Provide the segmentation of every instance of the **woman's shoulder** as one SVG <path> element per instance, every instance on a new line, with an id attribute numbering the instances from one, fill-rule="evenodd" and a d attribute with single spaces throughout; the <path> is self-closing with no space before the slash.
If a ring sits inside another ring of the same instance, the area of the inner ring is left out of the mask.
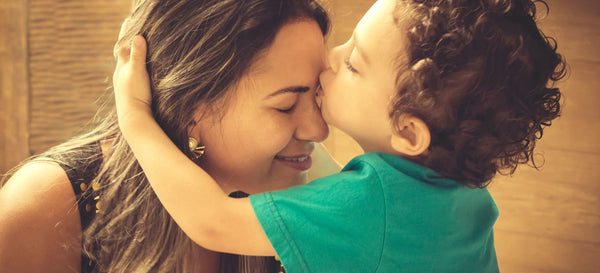
<path id="1" fill-rule="evenodd" d="M 13 209 L 17 212 L 37 212 L 37 209 L 46 211 L 42 214 L 47 215 L 49 211 L 56 211 L 50 207 L 56 208 L 67 203 L 71 206 L 75 203 L 75 196 L 71 184 L 67 175 L 63 168 L 58 164 L 49 160 L 34 160 L 24 165 L 12 175 L 12 176 L 0 190 L 0 202 L 3 214 Z"/>
<path id="2" fill-rule="evenodd" d="M 75 194 L 65 171 L 56 163 L 49 161 L 35 160 L 26 164 L 17 171 L 0 190 L 0 246 L 0 272 L 79 272 L 81 251 L 81 227 Z"/>

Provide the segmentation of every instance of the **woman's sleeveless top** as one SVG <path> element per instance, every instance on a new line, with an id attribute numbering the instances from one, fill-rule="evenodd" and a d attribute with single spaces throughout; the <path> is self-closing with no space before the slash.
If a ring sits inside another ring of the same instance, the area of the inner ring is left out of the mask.
<path id="1" fill-rule="evenodd" d="M 102 152 L 99 143 L 94 143 L 82 149 L 83 154 L 79 155 L 75 159 L 71 158 L 62 158 L 58 161 L 58 157 L 52 157 L 63 169 L 66 173 L 76 196 L 77 203 L 81 221 L 82 232 L 86 229 L 98 211 L 100 203 L 98 203 L 99 195 L 98 191 L 85 191 L 90 187 L 95 188 L 99 187 L 91 182 L 97 175 L 100 169 L 103 159 Z M 81 263 L 81 273 L 91 273 L 95 267 L 94 262 L 82 252 Z"/>
<path id="2" fill-rule="evenodd" d="M 76 158 L 56 156 L 49 156 L 53 159 L 61 166 L 66 173 L 76 196 L 77 203 L 81 221 L 82 232 L 87 228 L 100 208 L 98 185 L 92 181 L 97 175 L 100 170 L 103 160 L 102 151 L 99 143 L 93 143 L 86 147 L 81 148 L 81 152 Z M 228 254 L 222 254 L 220 272 L 255 272 L 251 268 L 260 264 L 264 264 L 260 268 L 267 270 L 262 273 L 273 272 L 285 272 L 278 260 L 268 259 L 262 262 L 252 262 L 248 264 L 252 257 L 247 257 Z M 96 265 L 82 250 L 81 265 L 81 273 L 91 273 Z M 244 192 L 234 192 L 229 196 L 237 198 L 249 196 Z M 94 190 L 87 190 L 91 187 Z"/>

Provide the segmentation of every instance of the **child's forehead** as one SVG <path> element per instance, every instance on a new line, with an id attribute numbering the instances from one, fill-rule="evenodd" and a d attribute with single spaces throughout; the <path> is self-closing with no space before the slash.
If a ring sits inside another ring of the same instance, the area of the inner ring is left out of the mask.
<path id="1" fill-rule="evenodd" d="M 356 30 L 365 32 L 378 31 L 382 31 L 390 33 L 398 33 L 404 20 L 404 10 L 401 3 L 403 1 L 393 0 L 379 0 L 366 13 L 358 24 Z"/>
<path id="2" fill-rule="evenodd" d="M 364 51 L 375 63 L 379 63 L 387 66 L 398 67 L 399 63 L 405 62 L 404 53 L 407 47 L 408 39 L 405 24 L 405 20 L 396 16 L 398 15 L 402 16 L 402 1 L 394 0 L 378 0 L 371 8 L 360 21 L 355 30 L 354 39 L 356 43 L 355 46 L 359 46 L 361 51 Z M 357 44 L 360 40 L 360 45 Z"/>

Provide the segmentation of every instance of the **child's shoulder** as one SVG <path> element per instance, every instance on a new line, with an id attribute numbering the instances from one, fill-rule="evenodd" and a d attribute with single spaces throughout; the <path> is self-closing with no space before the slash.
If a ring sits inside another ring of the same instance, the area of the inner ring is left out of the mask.
<path id="1" fill-rule="evenodd" d="M 306 195 L 313 195 L 318 192 L 350 195 L 359 198 L 358 196 L 365 196 L 367 200 L 377 195 L 383 196 L 386 189 L 392 189 L 387 185 L 394 184 L 407 185 L 429 183 L 432 181 L 435 183 L 450 183 L 455 186 L 456 182 L 449 182 L 438 174 L 428 168 L 403 158 L 390 154 L 379 152 L 373 152 L 357 156 L 347 163 L 340 173 L 317 179 L 310 182 L 307 187 L 301 186 L 296 189 L 292 188 L 288 192 L 302 191 L 313 192 Z"/>
<path id="2" fill-rule="evenodd" d="M 386 195 L 393 195 L 396 197 L 422 195 L 443 197 L 450 192 L 455 196 L 472 195 L 485 197 L 490 194 L 484 189 L 475 189 L 464 186 L 460 181 L 456 181 L 445 177 L 431 169 L 405 158 L 394 155 L 381 152 L 374 152 L 358 156 L 351 160 L 344 168 L 337 178 L 340 181 L 357 181 L 356 184 L 368 187 L 372 187 L 376 184 L 380 185 Z"/>
<path id="3" fill-rule="evenodd" d="M 424 166 L 404 158 L 390 154 L 377 152 L 360 155 L 349 162 L 344 171 L 370 173 L 367 183 L 358 184 L 371 189 L 370 194 L 377 192 L 389 209 L 410 208 L 414 209 L 415 205 L 440 209 L 434 213 L 447 214 L 446 208 L 463 208 L 465 212 L 476 208 L 487 212 L 483 214 L 493 218 L 497 216 L 497 210 L 494 200 L 487 189 L 475 188 L 468 187 L 454 180 L 447 178 Z M 368 194 L 364 197 L 376 196 Z M 379 191 L 374 190 L 379 187 Z"/>

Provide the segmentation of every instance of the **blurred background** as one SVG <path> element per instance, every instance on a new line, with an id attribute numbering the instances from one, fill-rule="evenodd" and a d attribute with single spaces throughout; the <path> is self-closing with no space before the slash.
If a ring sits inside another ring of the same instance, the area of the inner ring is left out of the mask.
<path id="1" fill-rule="evenodd" d="M 544 131 L 544 136 L 537 148 L 539 156 L 543 156 L 545 163 L 539 171 L 525 166 L 509 177 L 498 176 L 489 187 L 500 210 L 500 216 L 495 228 L 495 240 L 501 272 L 546 272 L 551 273 L 600 272 L 600 38 L 600 4 L 595 0 L 548 0 L 550 14 L 540 22 L 543 32 L 557 39 L 560 51 L 566 58 L 571 70 L 570 77 L 559 84 L 564 96 L 564 106 L 561 118 Z M 99 106 L 98 99 L 112 91 L 108 89 L 114 64 L 112 50 L 121 23 L 130 11 L 132 1 L 128 0 L 0 0 L 0 173 L 4 173 L 27 157 L 38 153 L 82 131 L 91 119 Z M 350 35 L 356 23 L 374 1 L 370 0 L 331 0 L 323 2 L 331 13 L 334 28 L 327 41 L 330 47 L 344 42 Z M 343 164 L 362 151 L 352 140 L 333 127 L 329 138 L 325 143 L 335 157 Z"/>

